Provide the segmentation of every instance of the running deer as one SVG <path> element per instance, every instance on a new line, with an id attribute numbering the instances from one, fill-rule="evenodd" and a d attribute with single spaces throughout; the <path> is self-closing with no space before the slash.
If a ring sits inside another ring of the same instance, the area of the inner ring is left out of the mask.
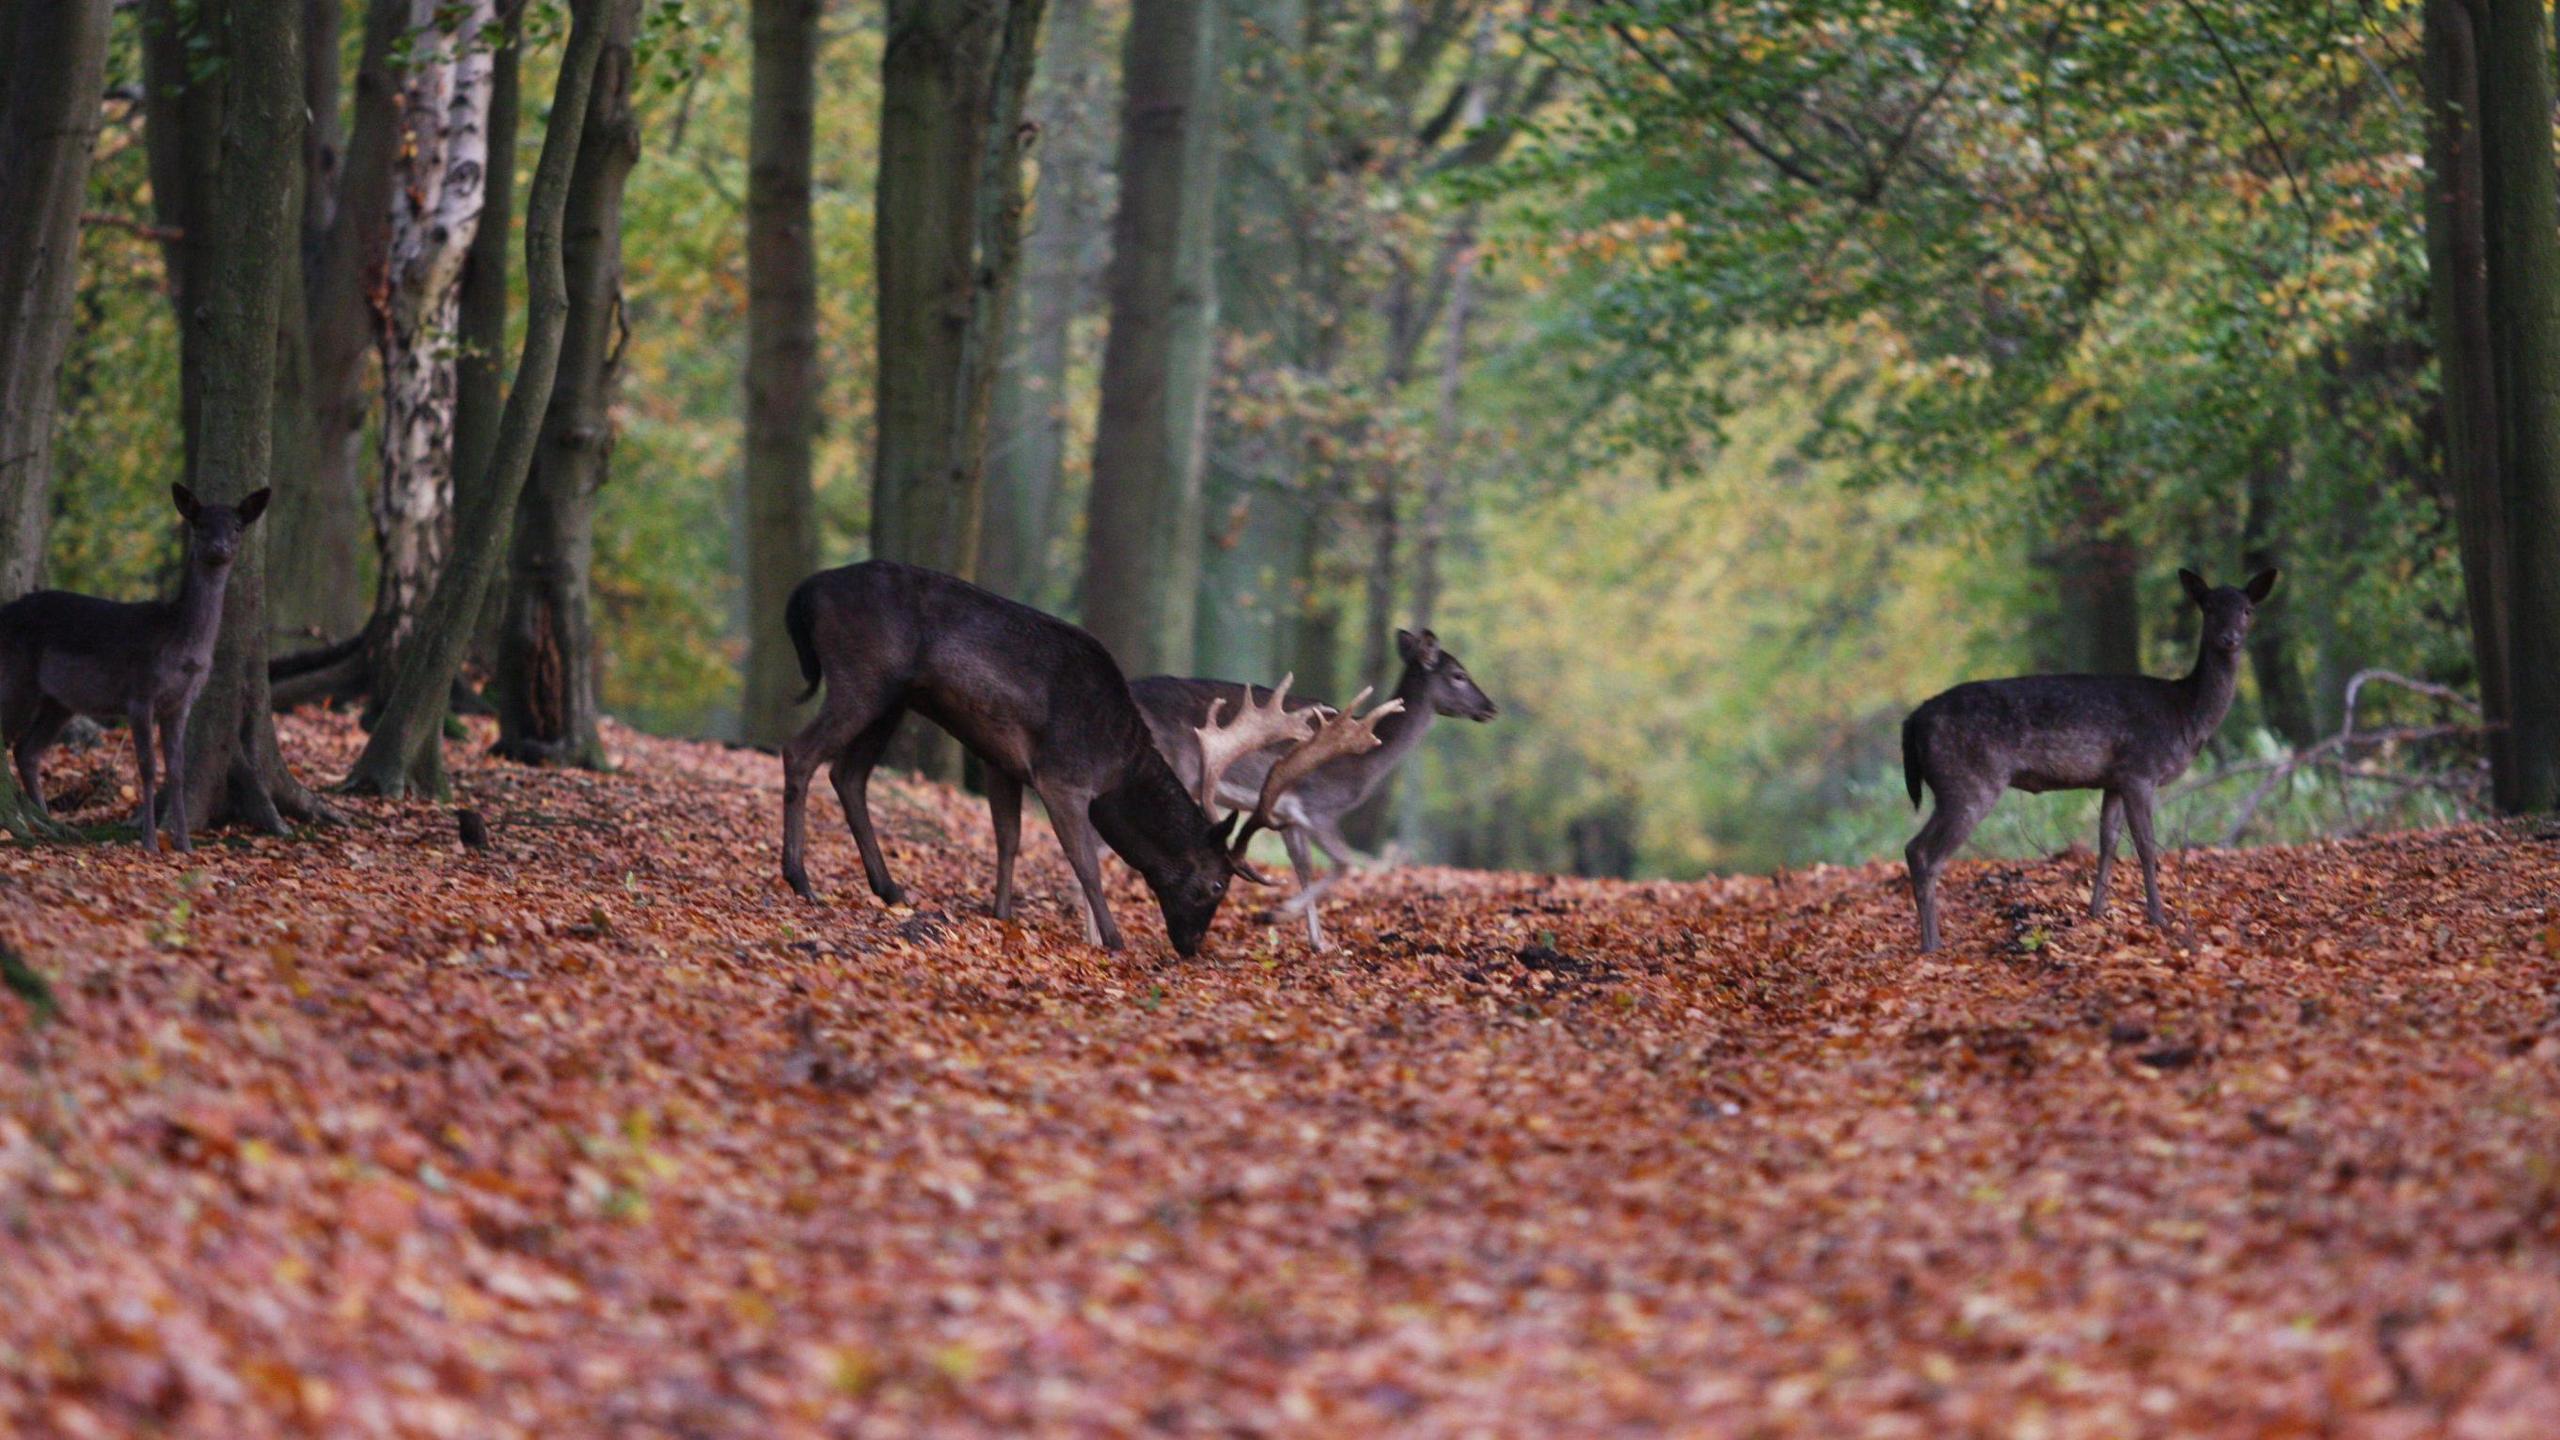
<path id="1" fill-rule="evenodd" d="M 123 603 L 62 591 L 36 591 L 0 607 L 0 734 L 12 751 L 20 784 L 39 817 L 48 815 L 39 783 L 40 761 L 72 716 L 127 720 L 132 732 L 139 780 L 139 827 L 144 848 L 157 852 L 154 759 L 155 731 L 166 765 L 170 832 L 177 852 L 193 849 L 185 809 L 185 740 L 188 715 L 209 674 L 228 578 L 246 528 L 262 514 L 271 492 L 261 488 L 234 506 L 203 503 L 183 484 L 171 487 L 175 505 L 186 524 L 186 569 L 175 600 Z"/>
<path id="2" fill-rule="evenodd" d="M 1959 685 L 1923 703 L 1906 718 L 1901 731 L 1907 786 L 1916 809 L 1924 784 L 1935 794 L 1935 808 L 1905 852 L 1925 953 L 1939 947 L 1935 885 L 1943 867 L 2008 787 L 2034 793 L 2064 789 L 2103 790 L 2095 882 L 2088 913 L 2104 915 L 2117 826 L 2128 822 L 2143 871 L 2148 921 L 2156 928 L 2167 928 L 2159 897 L 2154 805 L 2157 788 L 2183 774 L 2222 721 L 2235 694 L 2240 658 L 2257 606 L 2271 594 L 2278 572 L 2264 569 L 2241 587 L 2211 587 L 2194 572 L 2181 569 L 2180 583 L 2205 614 L 2197 661 L 2179 680 L 2117 675 L 2044 675 Z"/>
<path id="3" fill-rule="evenodd" d="M 1196 955 L 1233 878 L 1268 884 L 1243 858 L 1245 845 L 1295 783 L 1326 760 L 1377 746 L 1377 723 L 1396 708 L 1390 702 L 1365 717 L 1255 716 L 1197 737 L 1221 770 L 1245 753 L 1286 742 L 1289 774 L 1267 787 L 1252 821 L 1218 820 L 1196 800 L 1153 743 L 1123 675 L 1102 644 L 1078 627 L 945 574 L 885 561 L 871 561 L 813 574 L 790 594 L 784 619 L 811 695 L 827 690 L 820 712 L 784 746 L 784 877 L 798 894 L 813 899 L 804 864 L 807 790 L 818 765 L 827 763 L 872 890 L 884 903 L 902 903 L 867 813 L 867 782 L 902 717 L 911 709 L 946 730 L 983 761 L 997 847 L 995 916 L 1009 920 L 1023 789 L 1038 792 L 1080 886 L 1087 941 L 1115 950 L 1123 944 L 1101 885 L 1097 839 L 1138 870 L 1158 902 L 1173 948 L 1184 957 Z"/>
<path id="4" fill-rule="evenodd" d="M 1294 786 L 1271 812 L 1288 851 L 1300 890 L 1288 907 L 1304 914 L 1312 947 L 1327 948 L 1316 905 L 1348 866 L 1352 848 L 1339 830 L 1344 817 L 1368 799 L 1416 749 L 1438 715 L 1489 722 L 1499 711 L 1454 654 L 1442 648 L 1433 631 L 1398 631 L 1397 644 L 1404 666 L 1393 695 L 1401 712 L 1377 728 L 1383 744 L 1374 750 L 1333 760 Z M 1287 700 L 1285 682 L 1278 692 L 1231 681 L 1154 676 L 1134 681 L 1131 688 L 1161 748 L 1204 805 L 1257 806 L 1260 789 L 1282 752 L 1275 746 L 1240 760 L 1222 782 L 1203 789 L 1199 727 L 1214 720 L 1223 708 L 1279 705 L 1296 713 L 1322 713 L 1328 708 L 1311 699 Z M 1336 869 L 1319 882 L 1314 872 L 1310 842 L 1331 857 Z"/>

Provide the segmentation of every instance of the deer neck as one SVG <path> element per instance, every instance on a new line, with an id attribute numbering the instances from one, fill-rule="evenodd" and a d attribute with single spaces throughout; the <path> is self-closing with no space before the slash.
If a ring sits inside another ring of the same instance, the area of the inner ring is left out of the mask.
<path id="1" fill-rule="evenodd" d="M 185 575 L 173 607 L 176 623 L 175 641 L 179 649 L 198 656 L 208 655 L 218 633 L 230 568 L 209 572 L 194 562 L 191 554 Z"/>
<path id="2" fill-rule="evenodd" d="M 2234 700 L 2237 688 L 2239 661 L 2238 653 L 2218 650 L 2207 641 L 2200 641 L 2198 657 L 2192 669 L 2179 683 L 2184 703 L 2190 748 L 2197 748 L 2217 729 Z"/>
<path id="3" fill-rule="evenodd" d="M 1357 759 L 1371 775 L 1381 775 L 1395 768 L 1421 741 L 1437 716 L 1430 698 L 1431 676 L 1420 666 L 1408 665 L 1400 678 L 1393 697 L 1403 702 L 1403 709 L 1382 719 L 1375 728 L 1381 745 Z"/>

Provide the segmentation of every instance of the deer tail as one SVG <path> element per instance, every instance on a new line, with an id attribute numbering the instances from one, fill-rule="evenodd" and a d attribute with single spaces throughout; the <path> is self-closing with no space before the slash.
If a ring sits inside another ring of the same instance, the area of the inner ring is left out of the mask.
<path id="1" fill-rule="evenodd" d="M 784 624 L 795 650 L 800 670 L 807 684 L 794 703 L 807 702 L 819 688 L 821 674 L 814 635 L 815 599 L 812 588 L 817 577 L 811 577 L 794 588 L 786 603 Z"/>
<path id="2" fill-rule="evenodd" d="M 1921 753 L 1924 737 L 1921 726 L 1922 714 L 1916 711 L 1904 719 L 1901 729 L 1901 745 L 1907 789 L 1914 809 L 1918 808 L 1922 799 L 1924 776 Z"/>

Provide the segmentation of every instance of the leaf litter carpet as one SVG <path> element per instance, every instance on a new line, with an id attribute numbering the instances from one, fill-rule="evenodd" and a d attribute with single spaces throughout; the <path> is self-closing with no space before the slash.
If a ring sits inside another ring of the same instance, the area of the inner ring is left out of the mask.
<path id="1" fill-rule="evenodd" d="M 451 747 L 460 797 L 491 822 L 491 849 L 464 849 L 450 808 L 342 801 L 354 824 L 292 839 L 214 840 L 189 859 L 112 846 L 0 847 L 0 940 L 25 960 L 0 995 L 0 1433 L 27 1435 L 1206 1435 L 2549 1436 L 2560 1432 L 2560 842 L 2530 829 L 2481 827 L 2171 860 L 2174 936 L 2082 914 L 2089 860 L 1958 865 L 1948 885 L 1951 949 L 1920 959 L 1898 865 L 1674 885 L 1412 869 L 1356 876 L 1328 907 L 1334 954 L 1241 889 L 1197 963 L 1173 958 L 1143 891 L 1114 864 L 1125 955 L 1085 948 L 1056 846 L 1034 823 L 1020 924 L 988 919 L 992 841 L 976 801 L 884 775 L 873 794 L 908 907 L 877 906 L 836 817 L 813 810 L 815 909 L 778 882 L 778 762 L 614 730 L 618 774 L 532 772 Z M 132 775 L 121 735 L 47 777 L 82 820 L 120 816 Z M 342 774 L 360 740 L 342 718 L 292 717 L 287 752 L 312 776 Z"/>

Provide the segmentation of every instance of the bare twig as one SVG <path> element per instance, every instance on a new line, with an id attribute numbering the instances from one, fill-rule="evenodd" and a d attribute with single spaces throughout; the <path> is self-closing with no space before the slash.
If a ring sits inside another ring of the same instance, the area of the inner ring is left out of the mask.
<path id="1" fill-rule="evenodd" d="M 2237 846 L 2267 800 L 2304 769 L 2326 769 L 2347 780 L 2389 785 L 2402 791 L 2433 790 L 2447 794 L 2466 810 L 2478 811 L 2479 778 L 2475 773 L 2466 780 L 2450 775 L 2407 775 L 2354 764 L 2347 753 L 2352 749 L 2434 740 L 2477 738 L 2499 727 L 2479 725 L 2398 726 L 2359 731 L 2356 708 L 2365 684 L 2381 681 L 2448 703 L 2478 717 L 2480 705 L 2456 690 L 2384 669 L 2369 668 L 2352 675 L 2344 690 L 2344 714 L 2340 731 L 2289 755 L 2226 767 L 2182 786 L 2182 796 L 2253 773 L 2266 776 L 2242 802 L 2221 843 Z"/>

